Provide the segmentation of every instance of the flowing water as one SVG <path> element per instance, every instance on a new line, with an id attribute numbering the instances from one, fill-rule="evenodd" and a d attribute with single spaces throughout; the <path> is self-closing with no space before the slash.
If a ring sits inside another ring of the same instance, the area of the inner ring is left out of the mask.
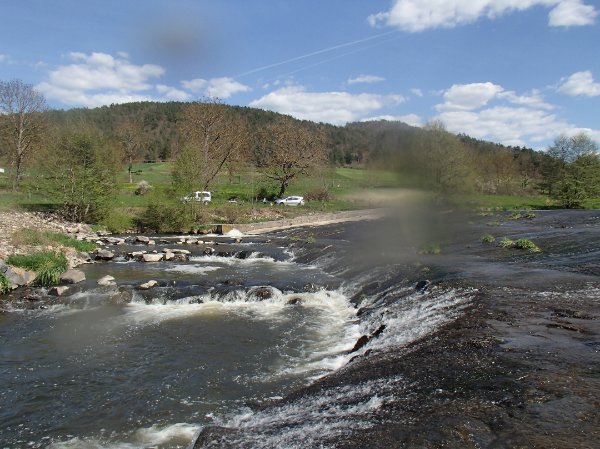
<path id="1" fill-rule="evenodd" d="M 386 350 L 420 338 L 445 320 L 452 319 L 470 299 L 470 292 L 449 291 L 417 299 L 413 290 L 404 286 L 365 298 L 361 305 L 370 309 L 369 319 L 358 319 L 356 306 L 350 302 L 350 284 L 314 265 L 295 263 L 294 256 L 275 239 L 233 242 L 231 238 L 211 238 L 217 253 L 205 256 L 206 245 L 176 245 L 178 238 L 168 239 L 155 247 L 158 252 L 167 247 L 192 251 L 188 261 L 147 263 L 132 261 L 121 255 L 112 261 L 83 266 L 87 279 L 69 295 L 35 310 L 12 310 L 0 316 L 0 447 L 99 448 L 161 448 L 186 447 L 203 426 L 212 425 L 240 429 L 230 440 L 228 447 L 310 447 L 310 441 L 319 436 L 369 426 L 368 414 L 381 406 L 386 396 L 403 391 L 402 379 L 374 380 L 351 389 L 341 388 L 313 398 L 261 412 L 260 404 L 278 399 L 302 385 L 343 366 L 355 355 L 349 353 L 360 336 L 383 330 L 383 336 L 360 350 Z M 98 286 L 96 280 L 108 274 L 116 277 L 116 286 Z M 147 292 L 134 287 L 153 278 L 160 284 Z M 382 307 L 381 300 L 392 295 L 406 300 Z M 118 249 L 120 253 L 149 248 L 132 244 Z"/>

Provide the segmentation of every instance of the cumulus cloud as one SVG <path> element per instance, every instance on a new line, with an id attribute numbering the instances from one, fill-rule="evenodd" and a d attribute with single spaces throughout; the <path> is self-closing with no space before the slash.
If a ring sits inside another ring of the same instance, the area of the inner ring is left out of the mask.
<path id="1" fill-rule="evenodd" d="M 558 92 L 572 96 L 585 96 L 592 97 L 600 95 L 600 83 L 594 81 L 592 71 L 581 71 L 573 74 L 568 77 L 562 79 L 557 89 Z"/>
<path id="2" fill-rule="evenodd" d="M 558 27 L 563 26 L 580 26 L 593 25 L 596 17 L 598 13 L 593 6 L 584 4 L 578 0 L 572 0 L 570 1 L 561 1 L 549 14 L 549 25 Z"/>
<path id="3" fill-rule="evenodd" d="M 97 53 L 87 54 L 74 51 L 67 56 L 74 62 L 68 65 L 60 66 L 49 72 L 48 80 L 39 84 L 37 88 L 49 98 L 61 101 L 66 104 L 92 107 L 110 103 L 116 103 L 147 100 L 152 98 L 147 91 L 153 88 L 152 79 L 162 77 L 165 72 L 162 67 L 151 64 L 136 65 L 132 63 L 122 54 L 117 57 L 104 53 Z"/>
<path id="4" fill-rule="evenodd" d="M 347 82 L 348 84 L 369 83 L 367 84 L 374 83 L 383 81 L 386 79 L 381 77 L 373 75 L 359 75 L 358 77 L 349 79 Z"/>
<path id="5" fill-rule="evenodd" d="M 170 86 L 164 85 L 158 84 L 160 85 L 156 85 L 156 90 L 161 94 L 167 99 L 175 101 L 185 101 L 190 99 L 191 95 L 187 92 Z"/>
<path id="6" fill-rule="evenodd" d="M 220 77 L 207 80 L 203 79 L 197 79 L 182 81 L 182 85 L 187 89 L 195 93 L 210 97 L 214 97 L 224 99 L 229 98 L 233 95 L 240 92 L 247 92 L 251 90 L 251 88 L 229 77 Z"/>
<path id="7" fill-rule="evenodd" d="M 597 13 L 594 7 L 583 3 L 583 0 L 467 0 L 395 0 L 390 10 L 374 14 L 368 17 L 368 22 L 373 26 L 383 25 L 394 27 L 410 32 L 419 32 L 427 29 L 444 28 L 450 28 L 471 23 L 483 17 L 493 19 L 510 12 L 526 10 L 536 6 L 552 8 L 549 14 L 549 26 L 580 26 L 593 24 Z"/>
<path id="8" fill-rule="evenodd" d="M 506 90 L 503 87 L 490 82 L 450 86 L 443 94 L 444 102 L 435 106 L 439 113 L 435 118 L 442 121 L 451 132 L 464 133 L 477 138 L 499 142 L 509 145 L 525 145 L 537 147 L 543 147 L 557 135 L 561 133 L 572 134 L 579 129 L 551 112 L 554 106 L 546 102 L 540 92 L 536 90 L 528 93 L 520 94 Z M 586 130 L 593 136 L 599 135 L 597 130 Z"/>
<path id="9" fill-rule="evenodd" d="M 274 91 L 250 103 L 250 106 L 274 111 L 293 116 L 299 119 L 309 120 L 317 122 L 324 122 L 339 125 L 359 120 L 371 113 L 382 109 L 387 106 L 398 104 L 405 101 L 404 97 L 397 95 L 381 95 L 364 93 L 360 94 L 353 94 L 345 92 L 309 92 L 302 86 L 287 86 Z"/>
<path id="10" fill-rule="evenodd" d="M 477 108 L 485 105 L 498 94 L 504 91 L 502 87 L 487 81 L 486 83 L 476 83 L 456 85 L 451 86 L 443 95 L 445 102 L 437 106 L 438 109 L 463 110 L 468 110 Z"/>

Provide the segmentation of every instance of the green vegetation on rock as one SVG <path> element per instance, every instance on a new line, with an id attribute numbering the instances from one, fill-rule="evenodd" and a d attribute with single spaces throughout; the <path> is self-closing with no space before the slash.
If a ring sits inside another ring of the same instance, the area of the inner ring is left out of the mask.
<path id="1" fill-rule="evenodd" d="M 63 253 L 47 251 L 45 252 L 39 252 L 28 255 L 11 255 L 6 260 L 6 264 L 22 268 L 36 272 L 37 276 L 34 283 L 41 286 L 48 286 L 57 284 L 62 273 L 68 269 L 68 261 Z"/>

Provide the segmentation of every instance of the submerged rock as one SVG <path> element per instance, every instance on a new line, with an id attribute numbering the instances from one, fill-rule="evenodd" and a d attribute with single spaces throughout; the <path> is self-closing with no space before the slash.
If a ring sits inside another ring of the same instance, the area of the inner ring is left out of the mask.
<path id="1" fill-rule="evenodd" d="M 158 285 L 158 281 L 155 280 L 151 280 L 147 282 L 139 285 L 136 288 L 140 290 L 147 290 L 152 288 Z"/>
<path id="2" fill-rule="evenodd" d="M 115 279 L 114 277 L 110 275 L 105 275 L 107 276 L 104 276 L 97 281 L 97 284 L 103 286 L 111 286 L 116 285 Z"/>
<path id="3" fill-rule="evenodd" d="M 252 295 L 258 299 L 261 300 L 269 299 L 273 297 L 273 291 L 271 287 L 265 286 L 263 287 L 259 287 L 252 291 Z"/>
<path id="4" fill-rule="evenodd" d="M 48 292 L 49 295 L 54 296 L 62 296 L 69 291 L 69 287 L 67 286 L 55 286 L 51 288 L 50 288 Z"/>

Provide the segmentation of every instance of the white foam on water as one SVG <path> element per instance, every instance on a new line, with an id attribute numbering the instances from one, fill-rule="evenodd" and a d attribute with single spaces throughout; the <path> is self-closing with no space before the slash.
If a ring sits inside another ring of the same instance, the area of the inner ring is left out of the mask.
<path id="1" fill-rule="evenodd" d="M 215 424 L 233 430 L 232 434 L 225 436 L 226 448 L 277 448 L 298 449 L 310 447 L 326 447 L 324 442 L 357 430 L 373 427 L 373 415 L 387 402 L 406 391 L 406 386 L 400 377 L 370 380 L 357 385 L 348 385 L 323 391 L 319 394 L 300 398 L 292 402 L 274 406 L 264 410 L 253 412 L 246 408 L 236 414 L 215 419 Z M 214 442 L 203 446 L 207 448 L 223 447 L 223 442 Z"/>
<path id="2" fill-rule="evenodd" d="M 72 438 L 63 442 L 53 442 L 47 447 L 50 449 L 145 449 L 150 447 L 157 448 L 184 448 L 188 446 L 200 428 L 200 425 L 185 423 L 176 423 L 176 424 L 164 426 L 154 425 L 150 427 L 137 429 L 131 436 L 123 438 L 122 441 L 109 441 L 103 438 Z"/>
<path id="3" fill-rule="evenodd" d="M 244 234 L 240 231 L 239 230 L 235 228 L 224 234 L 223 235 L 227 237 L 237 238 L 244 237 Z"/>
<path id="4" fill-rule="evenodd" d="M 179 264 L 171 267 L 165 268 L 160 268 L 161 271 L 175 272 L 189 274 L 198 274 L 202 275 L 222 269 L 222 267 L 206 265 L 194 264 Z"/>
<path id="5" fill-rule="evenodd" d="M 190 257 L 190 262 L 194 262 L 230 265 L 231 266 L 255 265 L 260 264 L 274 268 L 279 267 L 289 267 L 295 265 L 293 262 L 287 261 L 278 261 L 271 257 L 263 255 L 258 252 L 253 252 L 243 259 L 235 257 L 228 257 L 212 255 L 194 256 Z"/>
<path id="6" fill-rule="evenodd" d="M 398 300 L 377 309 L 362 322 L 361 331 L 363 335 L 370 335 L 384 324 L 385 328 L 379 337 L 373 339 L 359 351 L 363 353 L 367 350 L 385 350 L 405 346 L 424 337 L 443 325 L 456 319 L 471 302 L 476 292 L 476 289 L 453 289 L 445 290 L 434 288 L 423 294 L 415 292 Z"/>

